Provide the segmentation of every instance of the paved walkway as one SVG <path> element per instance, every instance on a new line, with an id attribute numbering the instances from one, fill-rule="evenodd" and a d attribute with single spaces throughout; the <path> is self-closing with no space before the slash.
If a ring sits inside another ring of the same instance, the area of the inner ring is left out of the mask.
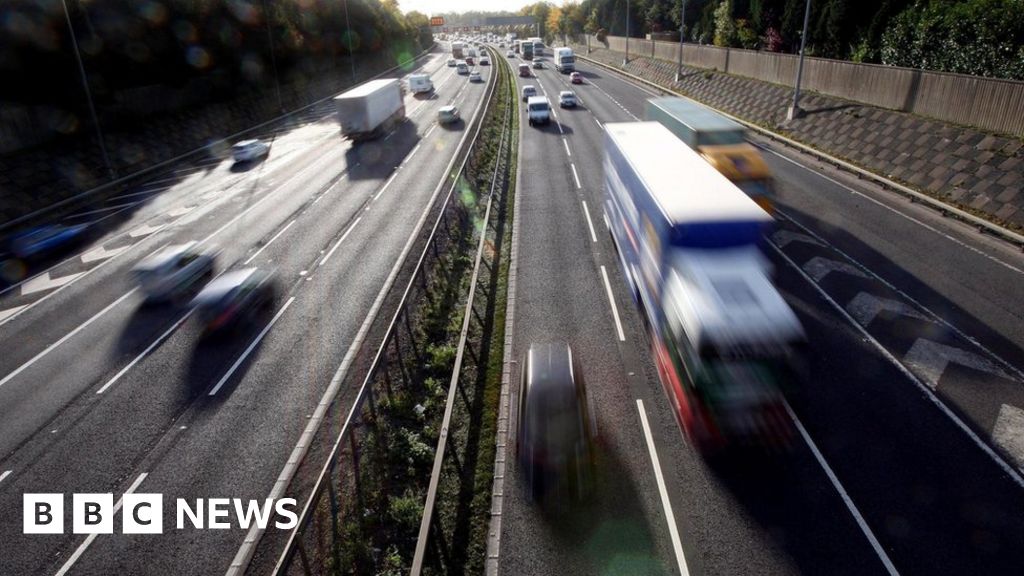
<path id="1" fill-rule="evenodd" d="M 615 67 L 672 89 L 708 105 L 796 140 L 1017 231 L 1024 230 L 1024 143 L 1019 139 L 989 134 L 973 129 L 812 93 L 805 93 L 800 100 L 807 116 L 785 124 L 786 111 L 792 100 L 792 88 L 712 71 L 686 67 L 681 82 L 675 82 L 676 63 L 636 56 L 623 68 L 623 54 L 600 48 L 587 55 L 585 46 L 574 46 L 575 53 Z"/>

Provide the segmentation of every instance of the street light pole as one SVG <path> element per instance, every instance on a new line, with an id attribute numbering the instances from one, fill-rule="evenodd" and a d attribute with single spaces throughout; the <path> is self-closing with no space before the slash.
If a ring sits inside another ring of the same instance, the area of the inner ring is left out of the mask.
<path id="1" fill-rule="evenodd" d="M 799 107 L 800 90 L 805 54 L 806 39 L 807 37 L 811 0 L 806 0 L 805 14 L 802 33 L 798 67 L 792 104 L 787 113 L 787 120 L 793 120 L 802 116 L 804 112 Z"/>
<path id="2" fill-rule="evenodd" d="M 353 85 L 356 83 L 356 74 L 354 62 L 354 53 L 352 47 L 352 33 L 349 20 L 349 15 L 347 5 L 347 0 L 343 0 L 343 4 L 346 26 L 346 32 L 348 52 L 351 70 L 352 81 Z"/>
<path id="3" fill-rule="evenodd" d="M 681 17 L 680 28 L 680 32 L 677 73 L 676 72 L 675 81 L 678 82 L 682 79 L 682 58 L 685 29 L 685 16 L 686 0 L 682 0 L 682 4 L 680 16 Z"/>
<path id="4" fill-rule="evenodd" d="M 266 0 L 263 0 L 263 5 L 264 17 L 266 25 L 274 76 L 276 94 L 280 112 L 284 113 L 285 111 L 282 98 L 278 73 L 278 69 L 276 63 L 276 57 L 270 20 L 270 14 L 267 5 Z"/>
<path id="5" fill-rule="evenodd" d="M 629 41 L 630 21 L 630 17 L 629 0 L 626 0 L 626 19 L 625 42 L 625 56 L 623 62 L 623 66 L 628 65 L 629 57 Z"/>
<path id="6" fill-rule="evenodd" d="M 83 61 L 78 47 L 76 34 L 75 34 L 67 5 L 66 0 L 62 0 L 62 4 L 72 43 L 72 45 L 79 71 L 81 82 L 85 92 L 89 109 L 97 138 L 110 180 L 115 180 L 117 176 L 106 148 L 103 134 L 100 125 L 92 97 Z"/>

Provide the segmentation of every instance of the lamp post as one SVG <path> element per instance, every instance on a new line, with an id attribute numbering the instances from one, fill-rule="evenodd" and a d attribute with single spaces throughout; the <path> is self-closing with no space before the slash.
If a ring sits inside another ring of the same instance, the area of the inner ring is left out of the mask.
<path id="1" fill-rule="evenodd" d="M 805 54 L 806 39 L 808 28 L 811 0 L 807 0 L 805 8 L 805 13 L 801 38 L 801 43 L 798 67 L 792 104 L 787 113 L 787 120 L 793 120 L 802 116 L 804 112 L 799 107 L 800 90 Z"/>
<path id="2" fill-rule="evenodd" d="M 264 16 L 266 26 L 274 76 L 275 88 L 280 112 L 283 113 L 285 112 L 282 99 L 275 52 L 272 31 L 270 21 L 270 14 L 267 5 L 266 0 L 263 0 Z"/>
<path id="3" fill-rule="evenodd" d="M 680 16 L 681 19 L 680 24 L 680 31 L 677 72 L 675 78 L 675 82 L 679 82 L 682 77 L 682 58 L 685 29 L 685 16 L 686 0 L 682 0 L 682 4 Z"/>
<path id="4" fill-rule="evenodd" d="M 72 43 L 72 45 L 79 71 L 81 82 L 85 92 L 90 113 L 103 159 L 105 163 L 109 178 L 114 181 L 117 176 L 112 164 L 106 148 L 104 138 L 95 108 L 83 61 L 77 43 L 77 38 L 72 23 L 67 5 L 66 0 L 62 0 L 62 4 Z"/>
<path id="5" fill-rule="evenodd" d="M 625 42 L 625 56 L 623 62 L 623 66 L 628 65 L 629 57 L 629 45 L 630 17 L 629 0 L 626 0 L 626 19 Z"/>

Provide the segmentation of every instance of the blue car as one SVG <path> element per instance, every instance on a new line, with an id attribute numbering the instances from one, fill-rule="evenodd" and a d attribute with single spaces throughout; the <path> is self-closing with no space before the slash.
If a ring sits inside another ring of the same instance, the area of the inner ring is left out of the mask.
<path id="1" fill-rule="evenodd" d="M 28 260 L 42 258 L 62 250 L 82 239 L 88 231 L 89 225 L 83 224 L 69 226 L 52 224 L 36 227 L 13 235 L 8 240 L 9 251 L 16 257 L 23 260 Z"/>

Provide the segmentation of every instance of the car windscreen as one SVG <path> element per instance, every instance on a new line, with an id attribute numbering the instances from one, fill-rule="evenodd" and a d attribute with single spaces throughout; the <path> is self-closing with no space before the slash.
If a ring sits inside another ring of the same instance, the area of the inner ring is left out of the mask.
<path id="1" fill-rule="evenodd" d="M 533 103 L 529 105 L 529 111 L 543 111 L 548 109 L 548 105 L 545 103 Z"/>

